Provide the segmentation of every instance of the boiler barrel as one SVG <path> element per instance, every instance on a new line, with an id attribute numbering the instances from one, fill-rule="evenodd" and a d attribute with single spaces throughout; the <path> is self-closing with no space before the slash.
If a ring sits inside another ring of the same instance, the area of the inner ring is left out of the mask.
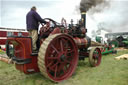
<path id="1" fill-rule="evenodd" d="M 74 40 L 78 47 L 78 48 L 82 49 L 80 48 L 88 48 L 91 44 L 91 39 L 89 37 L 81 38 L 75 37 Z"/>

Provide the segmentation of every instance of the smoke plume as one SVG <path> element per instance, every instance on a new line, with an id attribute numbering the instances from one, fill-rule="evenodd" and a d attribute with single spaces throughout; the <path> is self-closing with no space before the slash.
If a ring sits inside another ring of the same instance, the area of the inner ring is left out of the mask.
<path id="1" fill-rule="evenodd" d="M 85 12 L 89 11 L 89 9 L 93 8 L 91 7 L 96 7 L 97 5 L 107 2 L 104 0 L 81 0 L 80 5 L 80 10 L 81 12 Z"/>
<path id="2" fill-rule="evenodd" d="M 128 3 L 128 0 L 81 0 L 80 5 L 80 12 L 87 12 L 87 23 L 88 33 L 90 32 L 91 35 L 91 30 L 98 30 L 100 28 L 106 29 L 110 31 L 111 30 L 113 32 L 128 32 L 128 5 L 127 7 Z M 91 20 L 91 22 L 88 21 Z M 102 26 L 99 25 L 103 24 L 102 25 Z"/>
<path id="3" fill-rule="evenodd" d="M 107 9 L 105 9 L 101 12 L 103 13 L 97 13 L 96 15 L 96 12 L 93 16 L 95 17 L 95 21 L 99 23 L 96 24 L 103 23 L 104 23 L 104 26 L 102 26 L 106 29 L 112 30 L 112 32 L 128 32 L 128 23 L 127 25 L 128 21 L 128 8 L 127 4 L 128 6 L 128 1 L 118 0 L 119 1 L 115 0 L 116 1 L 112 0 L 111 0 L 110 4 L 111 6 Z"/>

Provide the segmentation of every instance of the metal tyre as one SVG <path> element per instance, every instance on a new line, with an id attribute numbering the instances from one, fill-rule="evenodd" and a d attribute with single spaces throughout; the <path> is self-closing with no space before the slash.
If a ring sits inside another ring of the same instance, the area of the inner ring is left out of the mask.
<path id="1" fill-rule="evenodd" d="M 40 48 L 39 52 L 38 61 L 39 68 L 41 73 L 46 77 L 50 79 L 55 82 L 61 82 L 59 81 L 65 80 L 71 76 L 75 70 L 78 62 L 78 49 L 73 39 L 73 38 L 68 35 L 64 34 L 54 34 L 56 35 L 52 35 L 47 38 L 43 43 Z"/>
<path id="2" fill-rule="evenodd" d="M 89 62 L 91 66 L 95 67 L 100 65 L 101 61 L 101 55 L 102 57 L 101 52 L 102 51 L 98 48 L 94 47 L 90 50 L 89 57 Z"/>

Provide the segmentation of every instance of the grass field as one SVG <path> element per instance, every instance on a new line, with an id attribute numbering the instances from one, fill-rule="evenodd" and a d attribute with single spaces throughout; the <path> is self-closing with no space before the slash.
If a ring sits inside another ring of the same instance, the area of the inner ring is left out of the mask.
<path id="1" fill-rule="evenodd" d="M 118 52 L 116 55 L 111 54 L 103 56 L 102 57 L 102 62 L 100 66 L 96 67 L 90 67 L 88 60 L 87 58 L 85 61 L 79 61 L 76 71 L 73 75 L 72 77 L 71 77 L 67 80 L 63 81 L 59 83 L 55 83 L 46 78 L 39 73 L 32 74 L 30 75 L 26 75 L 16 70 L 14 65 L 12 65 L 6 64 L 0 61 L 0 85 L 128 85 L 128 60 L 115 60 L 114 57 L 119 56 L 119 55 L 128 53 L 128 50 L 124 50 L 126 51 L 122 51 Z"/>

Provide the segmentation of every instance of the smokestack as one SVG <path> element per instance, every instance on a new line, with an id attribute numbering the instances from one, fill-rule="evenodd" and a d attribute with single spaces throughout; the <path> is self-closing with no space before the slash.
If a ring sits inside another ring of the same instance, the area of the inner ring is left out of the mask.
<path id="1" fill-rule="evenodd" d="M 81 23 L 84 28 L 86 28 L 86 12 L 82 12 L 81 15 Z"/>
<path id="2" fill-rule="evenodd" d="M 86 12 L 94 6 L 95 6 L 105 1 L 103 0 L 81 0 L 80 5 L 81 19 L 81 23 L 84 28 L 86 28 Z"/>
<path id="3" fill-rule="evenodd" d="M 80 5 L 80 9 L 79 7 L 81 14 L 81 23 L 84 28 L 86 28 L 86 14 L 90 9 L 95 8 L 96 8 L 97 5 L 106 4 L 107 1 L 105 0 L 81 0 Z"/>

